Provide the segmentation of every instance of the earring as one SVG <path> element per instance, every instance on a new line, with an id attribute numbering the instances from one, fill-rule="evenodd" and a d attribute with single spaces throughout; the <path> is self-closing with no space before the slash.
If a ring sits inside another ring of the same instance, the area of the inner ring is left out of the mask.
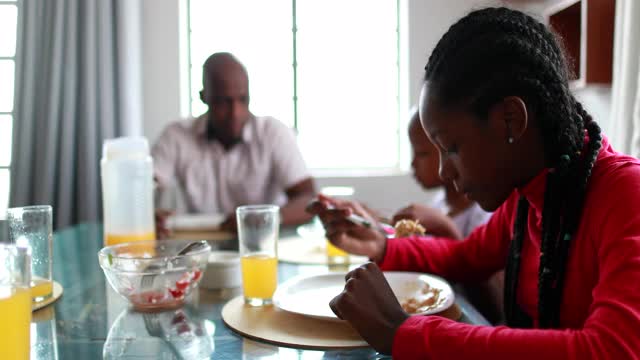
<path id="1" fill-rule="evenodd" d="M 508 137 L 508 142 L 509 144 L 513 144 L 514 142 L 514 138 L 511 136 Z"/>

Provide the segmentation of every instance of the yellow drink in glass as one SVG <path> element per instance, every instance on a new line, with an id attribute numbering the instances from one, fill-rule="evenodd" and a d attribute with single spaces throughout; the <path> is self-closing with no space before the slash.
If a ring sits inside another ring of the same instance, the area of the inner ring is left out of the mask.
<path id="1" fill-rule="evenodd" d="M 5 289 L 0 289 L 0 320 L 0 335 L 0 359 L 6 360 L 29 359 L 30 355 L 30 332 L 31 310 L 32 303 L 30 290 L 23 288 L 17 288 L 9 291 L 1 291 Z"/>
<path id="2" fill-rule="evenodd" d="M 244 296 L 247 303 L 257 306 L 271 303 L 271 299 L 277 287 L 277 258 L 269 255 L 259 254 L 253 254 L 241 257 L 241 262 Z"/>
<path id="3" fill-rule="evenodd" d="M 34 301 L 41 301 L 51 296 L 53 291 L 53 284 L 50 280 L 37 277 L 34 277 L 31 282 L 31 296 Z"/>
<path id="4" fill-rule="evenodd" d="M 326 244 L 326 248 L 328 260 L 329 264 L 342 263 L 347 263 L 349 260 L 349 254 L 341 249 L 335 246 L 329 241 L 327 239 Z"/>
<path id="5" fill-rule="evenodd" d="M 154 231 L 151 232 L 134 234 L 105 234 L 105 246 L 117 245 L 118 244 L 131 242 L 152 240 L 156 240 L 156 235 Z"/>

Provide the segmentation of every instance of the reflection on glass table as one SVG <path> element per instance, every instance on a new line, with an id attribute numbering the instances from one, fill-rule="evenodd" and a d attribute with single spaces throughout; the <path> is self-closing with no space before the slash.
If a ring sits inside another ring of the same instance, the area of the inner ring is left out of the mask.
<path id="1" fill-rule="evenodd" d="M 189 306 L 176 310 L 157 313 L 139 313 L 129 309 L 123 310 L 112 325 L 103 348 L 103 359 L 135 358 L 178 359 L 208 359 L 215 349 L 212 336 L 216 327 L 213 323 L 200 317 L 197 312 Z"/>
<path id="2" fill-rule="evenodd" d="M 350 358 L 379 360 L 386 359 L 391 359 L 391 357 L 386 355 L 378 354 L 374 351 L 370 349 L 321 351 L 315 350 L 302 350 L 284 347 L 280 347 L 244 338 L 242 340 L 242 360 L 267 360 L 290 359 L 315 360 L 343 359 Z"/>
<path id="3" fill-rule="evenodd" d="M 193 359 L 202 354 L 205 358 L 218 360 L 259 359 L 364 359 L 379 359 L 384 358 L 372 349 L 316 351 L 275 346 L 260 342 L 251 342 L 227 327 L 222 320 L 221 310 L 228 301 L 242 294 L 242 288 L 218 290 L 196 289 L 187 300 L 188 304 L 183 308 L 184 322 L 178 312 L 177 323 L 172 325 L 177 310 L 161 316 L 158 320 L 163 332 L 161 338 L 148 334 L 158 331 L 150 318 L 145 325 L 144 315 L 128 310 L 129 304 L 111 289 L 98 263 L 97 253 L 103 246 L 103 230 L 101 224 L 82 224 L 58 231 L 54 236 L 53 278 L 64 287 L 64 295 L 52 305 L 34 314 L 32 326 L 32 338 L 31 359 L 99 359 L 103 358 L 148 359 Z M 348 271 L 350 267 L 344 264 L 339 268 L 315 265 L 303 265 L 278 263 L 278 281 L 283 282 L 295 276 L 321 274 L 330 270 L 339 271 Z M 486 321 L 466 300 L 463 295 L 456 294 L 456 302 L 463 311 L 462 322 L 487 325 Z M 237 239 L 211 242 L 214 250 L 238 250 Z M 188 338 L 180 339 L 178 324 L 185 322 L 189 325 Z M 282 229 L 281 236 L 295 235 L 295 229 Z M 35 319 L 37 313 L 46 315 L 43 321 Z M 176 351 L 172 350 L 166 339 L 173 345 Z M 34 336 L 34 324 L 38 330 Z M 193 351 L 193 357 L 186 351 Z"/>
<path id="4" fill-rule="evenodd" d="M 48 306 L 32 313 L 32 323 L 30 324 L 31 344 L 31 359 L 45 359 L 58 360 L 57 332 L 55 311 L 53 306 Z"/>

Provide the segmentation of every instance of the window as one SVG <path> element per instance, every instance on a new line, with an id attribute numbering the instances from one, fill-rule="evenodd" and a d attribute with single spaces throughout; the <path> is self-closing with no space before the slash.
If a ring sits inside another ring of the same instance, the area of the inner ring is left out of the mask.
<path id="1" fill-rule="evenodd" d="M 204 0 L 188 0 L 190 96 L 192 115 L 199 115 L 207 110 L 198 97 L 202 82 L 202 64 L 210 54 L 220 51 L 231 51 L 245 64 L 249 73 L 252 112 L 257 115 L 271 115 L 297 130 L 299 144 L 309 167 L 318 170 L 326 169 L 395 170 L 400 168 L 399 137 L 406 133 L 399 130 L 399 62 L 398 1 L 338 0 L 287 0 L 273 1 L 251 0 L 220 1 Z"/>
<path id="2" fill-rule="evenodd" d="M 0 83 L 0 219 L 4 218 L 8 204 L 10 181 L 10 170 L 11 156 L 14 90 L 15 64 L 17 30 L 18 12 L 19 3 L 16 1 L 7 1 L 1 0 L 0 5 L 0 45 L 0 79 L 4 79 Z"/>

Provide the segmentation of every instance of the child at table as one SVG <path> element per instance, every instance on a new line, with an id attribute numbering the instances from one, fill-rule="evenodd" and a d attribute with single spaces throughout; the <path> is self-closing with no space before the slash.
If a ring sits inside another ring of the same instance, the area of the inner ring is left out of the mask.
<path id="1" fill-rule="evenodd" d="M 443 181 L 439 176 L 438 171 L 439 167 L 438 150 L 426 135 L 421 125 L 417 108 L 412 113 L 408 129 L 408 134 L 412 149 L 412 166 L 414 178 L 426 190 L 442 189 L 430 206 L 419 204 L 412 204 L 400 210 L 393 215 L 393 224 L 402 219 L 417 220 L 426 227 L 429 233 L 429 225 L 434 209 L 444 213 L 450 218 L 458 231 L 460 238 L 465 238 L 477 227 L 487 222 L 492 213 L 483 210 L 476 202 L 471 200 L 456 189 L 453 183 Z M 456 234 L 448 234 L 456 238 Z"/>
<path id="2" fill-rule="evenodd" d="M 640 214 L 640 161 L 615 151 L 594 120 L 572 94 L 568 84 L 569 71 L 561 47 L 547 27 L 526 14 L 505 8 L 489 8 L 471 12 L 451 27 L 433 50 L 427 65 L 420 106 L 420 122 L 440 153 L 440 176 L 493 214 L 490 220 L 463 241 L 414 237 L 391 241 L 377 231 L 350 223 L 345 217 L 353 212 L 372 219 L 358 204 L 321 197 L 309 209 L 320 216 L 330 241 L 351 253 L 369 256 L 374 262 L 347 273 L 345 290 L 329 303 L 339 317 L 349 322 L 377 351 L 393 354 L 394 359 L 422 358 L 437 359 L 640 359 Z M 408 316 L 399 305 L 380 270 L 428 271 L 455 280 L 479 280 L 506 265 L 505 298 L 507 326 L 492 327 L 464 324 L 438 317 Z"/>

